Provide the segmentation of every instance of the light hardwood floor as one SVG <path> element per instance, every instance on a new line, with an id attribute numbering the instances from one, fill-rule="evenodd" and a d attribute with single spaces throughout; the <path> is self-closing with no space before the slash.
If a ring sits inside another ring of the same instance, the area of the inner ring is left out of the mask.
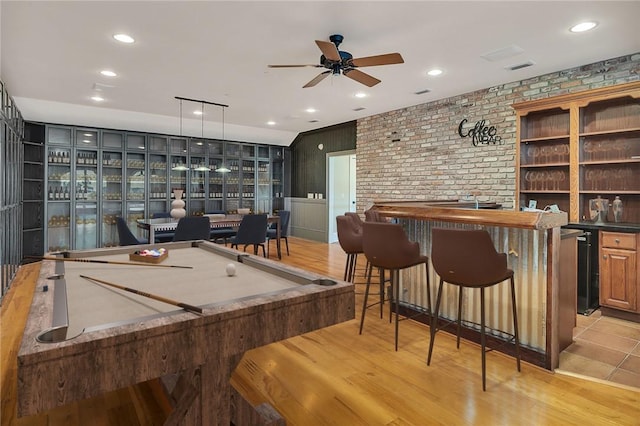
<path id="1" fill-rule="evenodd" d="M 550 372 L 523 362 L 522 372 L 517 372 L 514 359 L 496 352 L 487 353 L 487 392 L 481 389 L 480 354 L 478 345 L 463 341 L 457 351 L 454 337 L 443 332 L 437 335 L 431 367 L 425 362 L 429 341 L 429 327 L 411 320 L 400 323 L 399 351 L 393 351 L 394 328 L 387 318 L 381 320 L 377 309 L 368 309 L 363 335 L 358 334 L 361 296 L 356 296 L 357 319 L 249 351 L 242 360 L 232 378 L 232 385 L 253 403 L 270 402 L 293 425 L 572 425 L 636 425 L 640 424 L 640 390 Z M 57 409 L 39 416 L 15 419 L 16 354 L 23 326 L 20 322 L 28 307 L 37 269 L 28 265 L 2 303 L 2 407 L 2 425 L 140 425 L 160 424 L 167 412 L 161 397 L 156 399 L 156 384 L 151 382 Z M 282 262 L 338 278 L 342 277 L 346 257 L 337 244 L 331 245 L 290 238 L 291 256 L 284 255 Z M 357 292 L 362 292 L 362 285 L 357 285 Z"/>

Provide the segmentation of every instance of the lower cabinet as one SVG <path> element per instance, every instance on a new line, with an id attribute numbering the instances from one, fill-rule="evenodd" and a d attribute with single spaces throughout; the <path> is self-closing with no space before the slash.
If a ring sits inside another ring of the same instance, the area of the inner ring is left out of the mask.
<path id="1" fill-rule="evenodd" d="M 628 233 L 601 231 L 600 236 L 600 305 L 632 312 L 640 313 L 637 299 L 640 292 L 640 281 L 638 277 L 639 270 L 637 249 L 639 245 L 640 233 Z"/>

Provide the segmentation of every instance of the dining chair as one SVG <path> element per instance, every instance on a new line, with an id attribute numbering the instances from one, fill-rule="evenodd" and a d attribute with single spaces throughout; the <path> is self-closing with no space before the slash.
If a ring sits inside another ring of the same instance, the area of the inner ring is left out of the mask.
<path id="1" fill-rule="evenodd" d="M 137 238 L 132 232 L 128 226 L 127 222 L 121 217 L 117 217 L 116 221 L 117 229 L 119 240 L 119 245 L 122 246 L 143 244 L 147 244 L 148 240 L 144 238 Z"/>
<path id="2" fill-rule="evenodd" d="M 254 249 L 254 254 L 258 255 L 258 247 L 262 247 L 263 257 L 266 257 L 265 246 L 268 220 L 266 214 L 249 214 L 243 216 L 239 225 L 235 236 L 230 238 L 231 248 L 237 248 L 242 244 L 245 252 L 248 245 L 253 245 Z"/>
<path id="3" fill-rule="evenodd" d="M 280 218 L 280 238 L 285 241 L 287 251 L 287 255 L 289 255 L 288 236 L 288 228 L 290 217 L 290 211 L 285 210 L 281 210 L 277 213 Z M 267 258 L 269 251 L 270 245 L 270 241 L 277 238 L 277 223 L 272 223 L 267 230 Z"/>
<path id="4" fill-rule="evenodd" d="M 399 288 L 400 270 L 420 265 L 424 265 L 426 277 L 426 290 L 429 315 L 432 311 L 431 300 L 431 293 L 428 268 L 429 258 L 421 254 L 419 243 L 410 241 L 402 225 L 382 222 L 363 222 L 362 245 L 364 253 L 369 263 L 369 267 L 360 325 L 360 334 L 362 334 L 366 311 L 369 307 L 380 304 L 382 317 L 382 311 L 384 284 L 384 271 L 390 271 L 391 290 L 390 297 L 395 313 L 395 350 L 398 351 L 399 317 Z M 374 267 L 380 269 L 380 301 L 367 306 L 371 279 L 371 271 Z"/>
<path id="5" fill-rule="evenodd" d="M 210 240 L 215 241 L 213 242 L 218 242 L 218 240 L 223 240 L 225 246 L 230 238 L 236 235 L 236 231 L 233 227 L 224 226 L 226 227 L 210 228 Z M 216 214 L 222 215 L 226 215 L 225 210 L 214 210 L 206 213 L 207 215 Z"/>
<path id="6" fill-rule="evenodd" d="M 518 334 L 517 313 L 513 270 L 507 268 L 507 255 L 496 251 L 490 235 L 486 230 L 432 228 L 432 250 L 431 257 L 434 270 L 440 277 L 435 309 L 430 328 L 430 340 L 427 365 L 430 365 L 436 332 L 450 324 L 451 321 L 446 322 L 442 327 L 438 327 L 438 317 L 444 281 L 458 287 L 457 340 L 457 345 L 459 349 L 463 292 L 465 288 L 480 289 L 480 321 L 482 365 L 482 389 L 486 391 L 486 352 L 491 351 L 486 349 L 485 320 L 485 288 L 493 286 L 505 281 L 510 280 L 513 323 L 513 333 L 507 342 L 514 340 L 517 368 L 520 372 L 520 347 Z"/>
<path id="7" fill-rule="evenodd" d="M 210 237 L 210 221 L 208 217 L 200 216 L 185 216 L 187 217 L 180 218 L 176 227 L 173 241 L 208 240 Z"/>
<path id="8" fill-rule="evenodd" d="M 166 231 L 154 231 L 154 241 L 157 243 L 172 242 L 175 234 L 175 231 Z M 157 212 L 152 214 L 152 218 L 170 218 L 171 216 L 169 212 Z"/>

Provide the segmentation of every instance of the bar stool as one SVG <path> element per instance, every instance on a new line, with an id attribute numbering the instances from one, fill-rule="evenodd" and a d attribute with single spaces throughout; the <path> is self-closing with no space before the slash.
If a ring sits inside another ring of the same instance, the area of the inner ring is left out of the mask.
<path id="1" fill-rule="evenodd" d="M 517 365 L 517 370 L 520 371 L 520 351 L 518 334 L 517 313 L 513 270 L 507 269 L 507 256 L 503 253 L 497 253 L 490 236 L 486 230 L 474 230 L 433 228 L 432 233 L 432 248 L 431 257 L 434 270 L 440 277 L 435 309 L 430 330 L 430 341 L 427 364 L 430 365 L 437 326 L 438 316 L 444 282 L 458 286 L 457 347 L 459 349 L 463 292 L 464 288 L 480 288 L 482 367 L 482 388 L 486 391 L 486 359 L 485 312 L 484 289 L 510 279 L 513 322 L 514 332 L 510 340 L 515 340 L 515 349 Z"/>
<path id="2" fill-rule="evenodd" d="M 398 347 L 399 314 L 399 271 L 417 265 L 424 264 L 427 283 L 427 295 L 429 312 L 431 313 L 431 293 L 429 280 L 428 267 L 429 257 L 420 254 L 419 243 L 410 241 L 401 225 L 381 222 L 363 222 L 363 249 L 369 263 L 369 270 L 362 311 L 360 327 L 360 335 L 362 332 L 366 309 L 380 302 L 382 318 L 382 306 L 384 298 L 384 270 L 390 270 L 391 288 L 391 303 L 395 305 L 395 351 Z M 371 278 L 371 271 L 372 267 L 380 268 L 380 283 L 381 301 L 367 306 Z"/>
<path id="3" fill-rule="evenodd" d="M 347 260 L 345 266 L 344 281 L 353 282 L 355 277 L 355 273 L 358 253 L 359 254 L 363 253 L 362 244 L 362 233 L 353 222 L 353 219 L 346 215 L 336 216 L 337 226 L 337 231 L 339 243 L 341 247 L 347 255 Z"/>

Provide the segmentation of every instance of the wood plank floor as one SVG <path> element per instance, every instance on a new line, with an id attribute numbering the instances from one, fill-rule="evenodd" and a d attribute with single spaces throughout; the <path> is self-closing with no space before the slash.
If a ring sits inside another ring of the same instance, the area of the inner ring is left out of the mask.
<path id="1" fill-rule="evenodd" d="M 270 402 L 293 425 L 492 425 L 497 424 L 512 425 L 640 425 L 640 390 L 550 372 L 523 362 L 522 372 L 517 372 L 514 359 L 496 352 L 487 353 L 487 393 L 481 390 L 480 353 L 477 345 L 463 341 L 458 351 L 455 346 L 455 338 L 445 333 L 438 333 L 431 367 L 425 362 L 429 341 L 428 326 L 411 321 L 400 323 L 399 352 L 393 350 L 394 329 L 387 319 L 380 319 L 378 309 L 368 309 L 363 335 L 358 334 L 361 295 L 356 297 L 357 319 L 250 351 L 245 355 L 232 378 L 232 384 L 253 403 Z M 21 267 L 20 276 L 2 302 L 2 339 L 0 375 L 2 382 L 1 425 L 148 425 L 161 424 L 166 415 L 166 407 L 157 394 L 156 384 L 151 382 L 57 409 L 38 416 L 16 419 L 16 356 L 37 272 L 36 265 Z M 341 279 L 346 256 L 337 244 L 330 245 L 290 237 L 291 256 L 283 255 L 282 262 Z"/>

